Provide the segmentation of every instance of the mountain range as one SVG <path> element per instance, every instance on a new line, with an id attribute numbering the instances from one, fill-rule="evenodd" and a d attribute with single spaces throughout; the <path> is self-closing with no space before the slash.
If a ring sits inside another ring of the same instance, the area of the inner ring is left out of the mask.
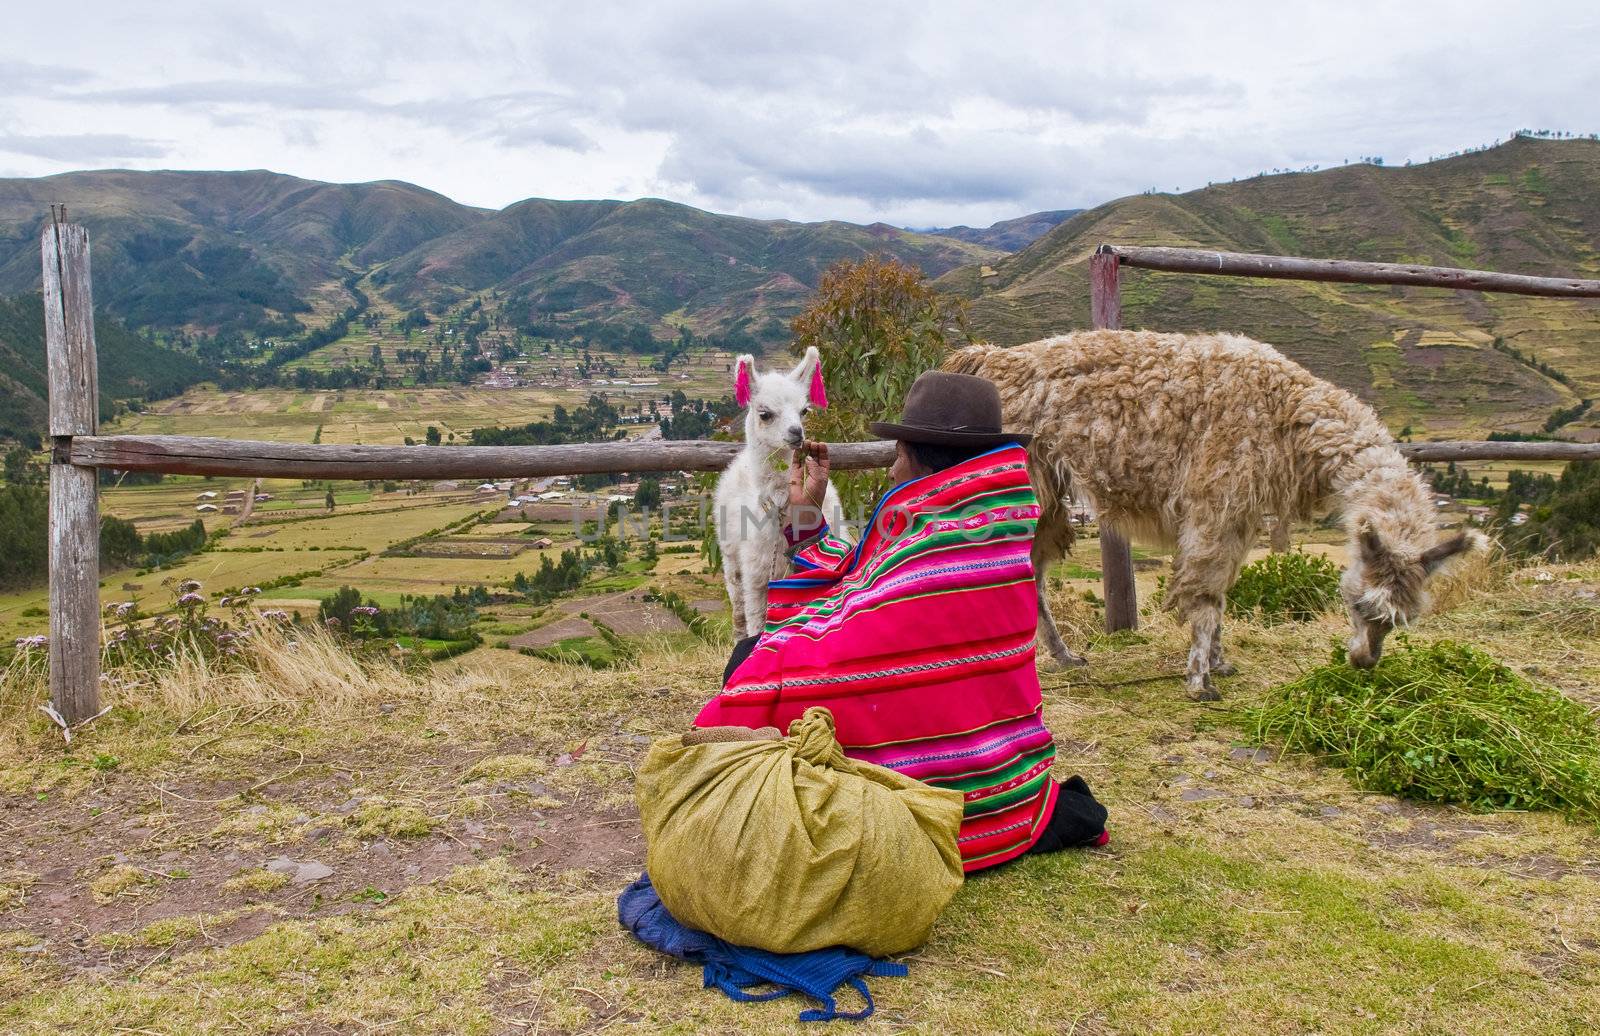
<path id="1" fill-rule="evenodd" d="M 352 300 L 347 286 L 368 277 L 378 299 L 400 309 L 438 307 L 480 291 L 556 320 L 643 324 L 668 338 L 682 325 L 699 332 L 760 327 L 768 340 L 779 340 L 826 268 L 837 260 L 883 251 L 937 276 L 963 264 L 990 261 L 1055 224 L 1049 213 L 978 231 L 958 227 L 946 233 L 916 233 L 882 224 L 810 223 L 719 215 L 660 199 L 585 201 L 529 199 L 497 211 L 467 206 L 402 181 L 333 185 L 270 172 L 95 171 L 0 181 L 0 295 L 34 290 L 39 283 L 37 237 L 53 201 L 67 204 L 70 218 L 88 225 L 93 243 L 98 303 L 130 324 L 198 330 L 278 330 L 284 316 L 312 325 Z"/>
<path id="2" fill-rule="evenodd" d="M 104 313 L 134 327 L 283 336 L 326 325 L 361 293 L 378 311 L 440 310 L 469 296 L 555 324 L 598 322 L 646 327 L 654 334 L 743 332 L 776 349 L 828 264 L 879 251 L 920 266 L 942 289 L 967 298 L 974 332 L 1000 342 L 1024 341 L 1088 324 L 1087 258 L 1103 242 L 1425 263 L 1554 275 L 1600 276 L 1600 141 L 1519 139 L 1411 168 L 1352 165 L 1315 172 L 1259 176 L 1184 193 L 1132 195 L 1089 209 L 1033 213 L 981 229 L 958 227 L 919 232 L 877 224 L 760 220 L 716 214 L 669 201 L 523 201 L 499 210 L 471 207 L 402 181 L 334 185 L 270 172 L 84 172 L 0 181 L 0 296 L 38 290 L 38 236 L 51 202 L 66 202 L 71 219 L 88 224 L 93 242 L 96 298 Z M 1314 371 L 1358 393 L 1419 436 L 1497 430 L 1540 432 L 1553 414 L 1600 394 L 1600 300 L 1558 300 L 1452 291 L 1170 275 L 1128 269 L 1122 280 L 1126 326 L 1235 330 L 1271 342 Z M 111 332 L 100 341 L 103 364 L 138 357 L 130 370 L 161 371 L 159 392 L 202 374 L 137 336 Z M 38 410 L 34 365 L 22 364 L 0 386 L 0 405 Z M 1600 438 L 1593 411 L 1559 430 L 1565 437 Z M 0 348 L 25 351 L 15 329 L 28 323 L 15 313 L 0 328 Z"/>
<path id="3" fill-rule="evenodd" d="M 1038 212 L 997 222 L 986 228 L 959 226 L 927 230 L 923 233 L 953 238 L 1006 252 L 1013 252 L 1023 249 L 1061 223 L 1084 210 L 1081 209 L 1064 209 Z"/>
<path id="4" fill-rule="evenodd" d="M 1469 267 L 1538 275 L 1600 278 L 1600 141 L 1515 138 L 1501 145 L 1410 168 L 1352 165 L 1315 172 L 1254 177 L 1184 193 L 1129 196 L 1079 213 L 1011 256 L 950 271 L 937 286 L 970 299 L 972 328 L 981 336 L 1004 344 L 1027 341 L 1089 325 L 1088 258 L 1100 243 L 1177 246 L 1260 253 Z M 1555 299 L 1463 291 L 1178 275 L 1125 268 L 1122 274 L 1123 324 L 1129 328 L 1236 331 L 1272 343 L 1292 358 L 1375 404 L 1399 429 L 1409 423 L 1415 435 L 1541 432 L 1551 413 L 1584 398 L 1600 398 L 1600 299 Z M 1563 436 L 1600 440 L 1600 427 L 1589 416 L 1561 429 Z"/>

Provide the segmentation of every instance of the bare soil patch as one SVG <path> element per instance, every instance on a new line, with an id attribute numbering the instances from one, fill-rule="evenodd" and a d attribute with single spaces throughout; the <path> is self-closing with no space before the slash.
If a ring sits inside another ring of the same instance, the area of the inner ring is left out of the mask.
<path id="1" fill-rule="evenodd" d="M 539 884 L 553 887 L 581 875 L 582 882 L 619 888 L 643 869 L 643 839 L 625 788 L 560 780 L 561 771 L 581 763 L 582 754 L 508 746 L 497 747 L 540 761 L 553 775 L 474 780 L 472 767 L 489 755 L 482 747 L 450 746 L 417 759 L 382 740 L 302 762 L 296 776 L 241 799 L 257 778 L 197 779 L 179 774 L 147 780 L 114 776 L 80 797 L 8 796 L 0 804 L 0 884 L 22 891 L 8 903 L 0 900 L 0 926 L 35 937 L 68 971 L 128 975 L 176 953 L 248 940 L 278 920 L 322 917 L 380 907 L 463 866 L 501 857 Z M 621 735 L 582 746 L 625 774 L 648 739 Z M 270 772 L 280 762 L 263 757 L 259 769 Z"/>

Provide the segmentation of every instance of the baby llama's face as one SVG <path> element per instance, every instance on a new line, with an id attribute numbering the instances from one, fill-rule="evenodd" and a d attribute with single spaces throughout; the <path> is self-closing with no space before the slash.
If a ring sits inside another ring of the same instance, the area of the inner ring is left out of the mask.
<path id="1" fill-rule="evenodd" d="M 798 448 L 805 438 L 804 419 L 811 408 L 807 385 L 789 374 L 768 371 L 757 376 L 746 417 L 746 439 L 769 452 L 787 452 Z"/>

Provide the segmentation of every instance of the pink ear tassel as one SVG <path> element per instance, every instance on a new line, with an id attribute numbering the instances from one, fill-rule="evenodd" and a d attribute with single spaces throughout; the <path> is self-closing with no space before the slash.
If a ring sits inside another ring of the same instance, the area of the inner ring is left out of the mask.
<path id="1" fill-rule="evenodd" d="M 751 396 L 751 378 L 750 365 L 741 360 L 736 364 L 735 397 L 738 406 L 743 407 L 748 406 Z"/>
<path id="2" fill-rule="evenodd" d="M 827 397 L 821 372 L 820 361 L 813 368 L 809 389 L 809 397 L 812 404 L 818 408 L 827 408 Z"/>

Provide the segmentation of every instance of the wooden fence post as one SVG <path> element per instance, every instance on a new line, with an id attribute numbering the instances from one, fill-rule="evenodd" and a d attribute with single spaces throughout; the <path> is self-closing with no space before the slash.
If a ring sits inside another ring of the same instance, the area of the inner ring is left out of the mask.
<path id="1" fill-rule="evenodd" d="M 1099 526 L 1103 588 L 1106 605 L 1106 628 L 1108 632 L 1136 628 L 1138 624 L 1138 603 L 1131 549 L 1128 540 L 1102 520 Z M 1091 324 L 1094 329 L 1121 329 L 1119 281 L 1119 260 L 1114 252 L 1102 249 L 1090 257 L 1090 275 Z"/>
<path id="2" fill-rule="evenodd" d="M 94 335 L 89 242 L 85 227 L 57 221 L 53 211 L 51 223 L 44 229 L 41 242 L 49 406 L 48 429 L 53 446 L 49 483 L 49 660 L 52 703 L 60 720 L 70 726 L 99 714 L 100 636 L 97 468 L 75 466 L 69 461 L 73 436 L 96 434 L 98 401 L 97 353 Z"/>

